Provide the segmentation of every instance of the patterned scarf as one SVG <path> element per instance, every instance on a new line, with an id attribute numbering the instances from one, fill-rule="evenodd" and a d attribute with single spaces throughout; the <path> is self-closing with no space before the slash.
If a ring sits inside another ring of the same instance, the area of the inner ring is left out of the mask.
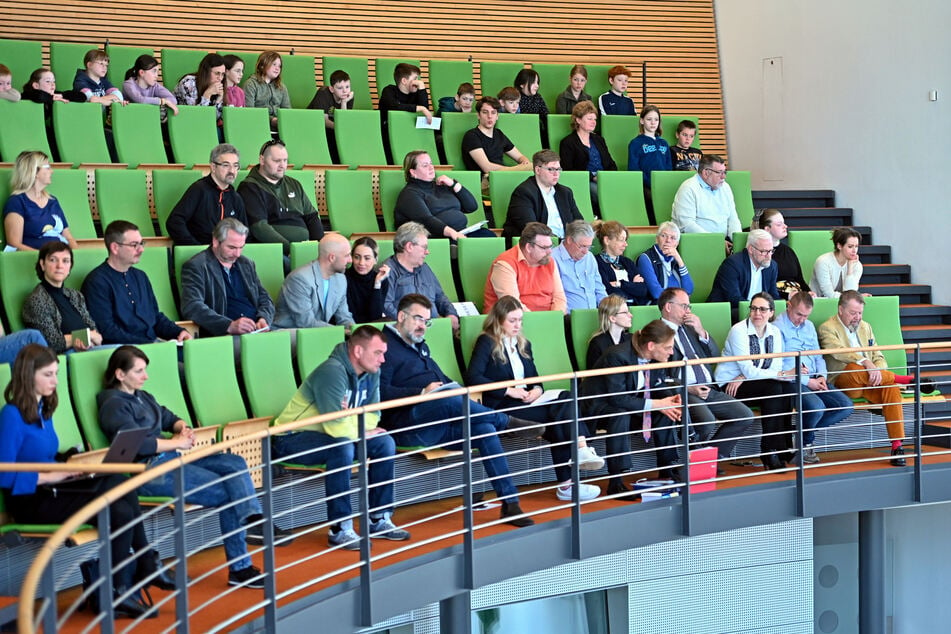
<path id="1" fill-rule="evenodd" d="M 749 349 L 751 355 L 762 354 L 770 354 L 773 350 L 773 334 L 768 334 L 765 338 L 765 351 L 760 351 L 759 338 L 755 332 L 749 335 Z M 769 358 L 765 359 L 753 360 L 754 365 L 762 369 L 768 369 L 774 359 Z"/>

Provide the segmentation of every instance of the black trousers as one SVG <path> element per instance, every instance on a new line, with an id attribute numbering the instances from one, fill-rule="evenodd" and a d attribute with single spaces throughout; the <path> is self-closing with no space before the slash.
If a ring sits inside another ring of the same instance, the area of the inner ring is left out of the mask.
<path id="1" fill-rule="evenodd" d="M 761 453 L 783 452 L 791 448 L 792 415 L 796 390 L 795 382 L 769 379 L 748 380 L 742 382 L 737 392 L 737 398 L 741 399 L 750 407 L 759 407 L 763 435 L 761 439 Z"/>

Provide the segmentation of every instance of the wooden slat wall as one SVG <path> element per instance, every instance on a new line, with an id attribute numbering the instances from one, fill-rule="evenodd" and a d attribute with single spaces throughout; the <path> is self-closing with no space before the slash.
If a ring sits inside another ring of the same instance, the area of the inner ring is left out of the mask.
<path id="1" fill-rule="evenodd" d="M 4 37 L 48 41 L 106 42 L 119 45 L 216 50 L 293 50 L 317 57 L 316 77 L 321 80 L 320 55 L 440 59 L 504 60 L 508 61 L 639 65 L 648 62 L 648 99 L 667 113 L 699 115 L 705 152 L 727 153 L 716 36 L 712 0 L 634 0 L 624 3 L 601 0 L 429 0 L 330 0 L 282 0 L 273 3 L 256 0 L 67 0 L 40 3 L 3 0 Z M 639 107 L 642 103 L 638 77 L 632 79 L 631 90 Z M 371 62 L 371 86 L 375 88 Z"/>

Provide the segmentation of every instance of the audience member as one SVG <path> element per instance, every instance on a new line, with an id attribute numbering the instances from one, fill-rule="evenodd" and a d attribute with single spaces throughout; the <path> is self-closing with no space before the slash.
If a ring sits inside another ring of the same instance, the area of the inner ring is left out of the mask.
<path id="1" fill-rule="evenodd" d="M 558 96 L 556 102 L 556 114 L 572 114 L 576 105 L 581 102 L 592 102 L 591 96 L 583 91 L 587 82 L 588 73 L 585 65 L 575 65 L 570 69 L 569 76 L 569 84 L 565 91 Z"/>
<path id="2" fill-rule="evenodd" d="M 716 233 L 724 236 L 726 255 L 732 253 L 733 246 L 732 239 L 733 234 L 743 229 L 738 217 L 732 190 L 726 180 L 726 169 L 723 159 L 717 155 L 709 154 L 701 158 L 696 176 L 688 178 L 680 185 L 674 199 L 672 210 L 672 221 L 677 223 L 683 233 Z"/>
<path id="3" fill-rule="evenodd" d="M 540 79 L 537 71 L 528 68 L 524 68 L 517 73 L 514 82 L 514 86 L 518 89 L 520 94 L 519 98 L 520 102 L 519 109 L 519 113 L 547 115 L 549 111 L 543 97 L 538 94 Z"/>
<path id="4" fill-rule="evenodd" d="M 786 452 L 790 445 L 789 430 L 793 429 L 792 418 L 796 388 L 793 381 L 797 371 L 783 369 L 783 358 L 760 358 L 735 361 L 724 361 L 717 365 L 714 378 L 719 387 L 729 396 L 756 403 L 759 407 L 762 432 L 760 445 L 762 462 L 766 470 L 782 469 L 788 461 Z M 775 313 L 774 297 L 761 291 L 751 299 L 748 318 L 738 322 L 731 328 L 722 354 L 727 357 L 779 353 L 784 352 L 782 332 L 772 323 Z"/>
<path id="5" fill-rule="evenodd" d="M 576 420 L 572 411 L 571 392 L 562 390 L 555 400 L 536 404 L 545 391 L 542 383 L 529 380 L 539 376 L 532 354 L 532 344 L 522 334 L 522 308 L 517 299 L 503 295 L 485 318 L 482 331 L 475 343 L 467 373 L 467 385 L 472 386 L 521 379 L 525 384 L 482 392 L 482 404 L 495 410 L 512 411 L 521 418 L 544 426 L 544 437 L 550 444 L 552 463 L 559 486 L 556 490 L 556 498 L 566 501 L 572 501 L 571 460 L 572 421 Z M 599 470 L 605 463 L 587 443 L 585 437 L 590 434 L 584 421 L 578 421 L 578 454 L 579 468 L 583 470 Z M 601 493 L 598 486 L 582 483 L 579 488 L 579 500 L 584 501 L 596 498 Z"/>
<path id="6" fill-rule="evenodd" d="M 613 220 L 608 221 L 595 221 L 594 226 L 602 250 L 595 258 L 600 278 L 607 293 L 620 296 L 628 305 L 649 304 L 648 288 L 644 282 L 644 277 L 638 272 L 636 263 L 624 255 L 627 245 L 627 230 L 620 222 Z"/>
<path id="7" fill-rule="evenodd" d="M 70 231 L 66 215 L 56 198 L 46 191 L 52 180 L 53 173 L 49 157 L 39 151 L 24 151 L 17 156 L 11 179 L 11 194 L 4 206 L 4 230 L 7 250 L 37 250 L 45 243 L 55 241 L 66 243 L 75 250 L 77 244 Z"/>
<path id="8" fill-rule="evenodd" d="M 19 102 L 21 98 L 21 93 L 12 86 L 13 80 L 11 70 L 6 66 L 0 63 L 0 99 L 1 99 L 11 102 Z"/>
<path id="9" fill-rule="evenodd" d="M 598 100 L 601 115 L 623 115 L 636 116 L 637 112 L 633 99 L 625 95 L 628 85 L 628 79 L 631 73 L 627 68 L 621 65 L 615 65 L 609 69 L 608 74 L 609 83 L 611 87 L 609 91 L 602 94 Z"/>
<path id="10" fill-rule="evenodd" d="M 384 302 L 389 286 L 389 267 L 385 263 L 376 268 L 378 257 L 378 246 L 375 240 L 368 236 L 361 236 L 353 242 L 351 253 L 352 264 L 345 272 L 347 287 L 347 302 L 356 323 L 378 322 L 385 319 Z"/>
<path id="11" fill-rule="evenodd" d="M 334 114 L 336 110 L 352 110 L 355 96 L 351 88 L 351 82 L 349 74 L 342 70 L 337 69 L 330 74 L 328 85 L 322 87 L 317 90 L 308 108 L 323 110 L 325 114 L 325 127 L 334 130 Z"/>
<path id="12" fill-rule="evenodd" d="M 43 104 L 44 108 L 44 115 L 48 131 L 51 130 L 52 116 L 52 105 L 55 100 L 67 103 L 74 99 L 82 102 L 82 95 L 74 94 L 71 90 L 64 93 L 56 91 L 56 82 L 54 74 L 46 68 L 39 68 L 32 72 L 22 91 L 22 99 Z"/>
<path id="13" fill-rule="evenodd" d="M 176 245 L 201 245 L 210 244 L 212 233 L 216 225 L 225 218 L 233 218 L 243 224 L 248 223 L 244 200 L 238 194 L 233 185 L 240 167 L 240 159 L 238 149 L 229 144 L 218 144 L 210 153 L 210 173 L 191 184 L 170 212 L 165 224 L 168 235 Z"/>
<path id="14" fill-rule="evenodd" d="M 384 313 L 389 320 L 396 318 L 401 298 L 409 294 L 418 294 L 427 298 L 432 308 L 431 317 L 449 317 L 452 323 L 453 332 L 457 332 L 459 327 L 458 315 L 435 274 L 425 260 L 429 252 L 428 247 L 429 233 L 421 223 L 408 222 L 398 227 L 393 240 L 394 253 L 385 263 L 389 270 L 389 285 L 384 301 Z"/>
<path id="15" fill-rule="evenodd" d="M 518 89 L 512 86 L 508 86 L 499 91 L 497 98 L 500 104 L 499 113 L 503 113 L 516 114 L 520 113 L 520 98 L 521 94 Z"/>
<path id="16" fill-rule="evenodd" d="M 687 267 L 677 248 L 681 237 L 680 231 L 676 224 L 670 221 L 665 221 L 659 225 L 654 244 L 637 257 L 637 269 L 644 281 L 651 303 L 657 301 L 663 291 L 668 288 L 682 288 L 688 295 L 694 292 L 694 283 Z"/>
<path id="17" fill-rule="evenodd" d="M 114 87 L 106 77 L 109 65 L 109 57 L 105 51 L 100 49 L 92 49 L 86 53 L 83 59 L 84 68 L 77 69 L 73 84 L 73 90 L 83 95 L 86 102 L 98 103 L 105 107 L 115 102 L 126 103 L 122 93 L 118 88 Z"/>
<path id="18" fill-rule="evenodd" d="M 279 328 L 310 328 L 341 324 L 349 329 L 354 323 L 347 301 L 347 282 L 344 272 L 351 261 L 349 241 L 339 233 L 326 233 L 320 241 L 318 258 L 292 271 L 284 281 L 278 299 L 274 325 Z"/>
<path id="19" fill-rule="evenodd" d="M 691 147 L 696 134 L 696 124 L 691 120 L 686 119 L 679 122 L 676 132 L 677 143 L 670 148 L 672 164 L 674 170 L 683 171 L 698 171 L 700 160 L 704 153 L 698 148 Z"/>
<path id="20" fill-rule="evenodd" d="M 89 313 L 83 295 L 77 290 L 63 286 L 72 269 L 73 252 L 69 245 L 56 241 L 44 244 L 39 251 L 36 270 L 40 282 L 27 297 L 21 309 L 23 323 L 29 328 L 34 328 L 40 332 L 48 345 L 59 354 L 76 351 L 82 351 L 102 344 L 102 336 L 96 329 L 96 325 Z M 74 336 L 74 332 L 88 329 L 88 337 Z"/>
<path id="21" fill-rule="evenodd" d="M 814 464 L 820 462 L 814 448 L 815 430 L 833 425 L 848 418 L 853 410 L 851 399 L 839 390 L 831 389 L 827 382 L 827 368 L 823 356 L 818 354 L 802 354 L 801 359 L 801 391 L 803 438 L 802 450 L 794 455 L 792 463 Z M 784 350 L 788 352 L 803 352 L 819 350 L 820 346 L 816 327 L 808 320 L 814 306 L 813 297 L 804 292 L 793 294 L 787 302 L 786 311 L 776 319 L 775 324 L 782 334 Z M 796 357 L 785 357 L 783 361 L 783 369 L 795 371 Z"/>
<path id="22" fill-rule="evenodd" d="M 529 170 L 531 164 L 496 125 L 500 106 L 498 100 L 490 97 L 483 97 L 477 102 L 478 123 L 477 127 L 467 131 L 462 140 L 462 150 L 465 169 L 475 171 L 479 170 L 485 175 L 492 171 L 503 170 Z M 512 166 L 505 166 L 502 161 L 505 154 L 518 164 Z"/>
<path id="23" fill-rule="evenodd" d="M 277 130 L 277 116 L 278 110 L 292 108 L 287 88 L 282 81 L 282 60 L 280 54 L 272 50 L 266 50 L 259 55 L 255 68 L 255 73 L 245 82 L 244 89 L 246 107 L 267 108 L 272 130 Z"/>
<path id="24" fill-rule="evenodd" d="M 517 237 L 528 222 L 540 222 L 549 226 L 554 234 L 560 238 L 564 237 L 566 225 L 575 220 L 581 220 L 582 216 L 575 201 L 572 189 L 558 183 L 562 170 L 558 154 L 550 150 L 542 150 L 533 154 L 532 163 L 534 174 L 518 185 L 512 193 L 503 228 L 503 237 Z"/>
<path id="25" fill-rule="evenodd" d="M 590 187 L 592 206 L 596 214 L 601 215 L 597 192 L 597 176 L 601 170 L 616 171 L 617 166 L 611 155 L 603 138 L 594 131 L 597 125 L 597 109 L 590 100 L 584 100 L 574 106 L 570 124 L 573 132 L 560 141 L 559 152 L 563 169 L 570 171 L 588 171 L 590 175 Z"/>
<path id="26" fill-rule="evenodd" d="M 224 58 L 216 53 L 209 53 L 202 58 L 197 69 L 194 73 L 184 75 L 178 82 L 173 91 L 179 105 L 190 105 L 215 106 L 219 121 L 221 117 L 221 109 L 225 99 L 225 91 L 224 82 L 226 67 Z"/>
<path id="27" fill-rule="evenodd" d="M 126 72 L 123 87 L 123 93 L 129 102 L 156 105 L 160 106 L 161 119 L 165 120 L 167 116 L 166 108 L 176 115 L 178 114 L 177 99 L 165 86 L 158 82 L 159 62 L 153 56 L 145 54 L 138 57 L 133 66 Z"/>
<path id="28" fill-rule="evenodd" d="M 313 370 L 275 421 L 274 425 L 282 425 L 324 414 L 380 403 L 380 369 L 388 348 L 387 338 L 376 328 L 364 325 L 356 329 L 347 341 L 336 345 L 327 360 Z M 272 452 L 275 458 L 285 458 L 294 463 L 325 466 L 324 484 L 328 520 L 331 524 L 328 539 L 329 546 L 338 546 L 346 550 L 358 550 L 360 537 L 353 529 L 352 510 L 350 502 L 350 474 L 356 450 L 354 441 L 359 440 L 361 432 L 357 415 L 351 414 L 289 433 L 274 435 L 272 441 Z M 403 541 L 411 539 L 409 532 L 398 528 L 392 521 L 394 501 L 394 458 L 396 447 L 392 436 L 379 426 L 380 412 L 373 411 L 364 414 L 364 435 L 367 447 L 370 520 L 367 532 L 371 538 Z"/>
<path id="29" fill-rule="evenodd" d="M 37 344 L 44 347 L 48 344 L 40 331 L 32 328 L 27 328 L 8 334 L 5 333 L 1 323 L 0 326 L 0 363 L 13 364 L 17 356 L 21 349 L 30 344 Z"/>
<path id="30" fill-rule="evenodd" d="M 432 237 L 456 240 L 468 237 L 494 237 L 495 233 L 483 227 L 466 234 L 462 232 L 469 224 L 466 215 L 478 210 L 478 201 L 460 182 L 446 175 L 436 176 L 434 164 L 429 154 L 422 150 L 413 150 L 406 155 L 403 162 L 403 170 L 406 182 L 397 199 L 394 211 L 395 224 L 399 226 L 410 221 L 418 222 L 426 227 Z"/>
<path id="31" fill-rule="evenodd" d="M 285 255 L 290 254 L 290 243 L 311 240 L 320 240 L 324 234 L 324 229 L 317 210 L 312 203 L 310 198 L 299 181 L 285 174 L 288 162 L 287 149 L 282 141 L 276 139 L 266 142 L 261 148 L 258 165 L 254 166 L 238 188 L 238 192 L 243 199 L 252 236 L 258 242 L 282 244 Z"/>
<path id="32" fill-rule="evenodd" d="M 561 278 L 551 254 L 553 247 L 553 233 L 549 226 L 539 222 L 529 222 L 523 227 L 518 244 L 498 255 L 492 264 L 484 289 L 484 311 L 488 313 L 499 297 L 508 295 L 518 299 L 526 311 L 557 310 L 567 314 L 567 302 Z"/>
<path id="33" fill-rule="evenodd" d="M 758 229 L 749 232 L 746 249 L 725 259 L 720 265 L 707 301 L 712 302 L 727 301 L 731 303 L 733 318 L 737 319 L 738 303 L 743 300 L 751 300 L 757 293 L 764 292 L 778 300 L 780 296 L 776 285 L 777 277 L 777 265 L 772 260 L 773 247 L 772 236 L 764 230 Z"/>
<path id="34" fill-rule="evenodd" d="M 850 227 L 840 227 L 833 231 L 832 236 L 834 251 L 819 256 L 815 262 L 811 281 L 809 286 L 818 297 L 840 297 L 841 293 L 847 290 L 858 290 L 863 271 L 863 267 L 859 259 L 858 251 L 861 240 L 861 233 Z"/>
<path id="35" fill-rule="evenodd" d="M 246 95 L 244 91 L 240 86 L 244 73 L 244 62 L 242 58 L 236 55 L 229 54 L 223 56 L 225 68 L 224 83 L 225 90 L 224 95 L 224 103 L 229 106 L 236 107 L 246 107 Z"/>
<path id="36" fill-rule="evenodd" d="M 642 171 L 645 204 L 649 219 L 651 224 L 656 224 L 651 194 L 651 173 L 655 170 L 661 170 L 668 171 L 672 169 L 670 150 L 667 141 L 662 138 L 661 116 L 658 108 L 653 105 L 646 105 L 641 112 L 639 126 L 641 134 L 630 141 L 628 149 L 628 171 Z"/>
<path id="37" fill-rule="evenodd" d="M 105 344 L 135 344 L 150 343 L 159 339 L 183 341 L 192 337 L 187 330 L 181 328 L 160 311 L 148 276 L 134 266 L 140 259 L 146 245 L 136 225 L 127 221 L 118 220 L 110 223 L 104 230 L 104 241 L 107 252 L 107 259 L 87 275 L 81 287 L 91 316 L 98 327 Z"/>
<path id="38" fill-rule="evenodd" d="M 182 317 L 198 324 L 201 336 L 241 335 L 268 328 L 274 320 L 275 308 L 270 296 L 261 283 L 253 261 L 241 254 L 250 230 L 237 219 L 229 217 L 221 220 L 213 230 L 210 246 L 184 262 L 181 273 Z"/>
<path id="39" fill-rule="evenodd" d="M 523 513 L 518 500 L 518 492 L 509 474 L 508 463 L 497 434 L 509 428 L 528 427 L 532 436 L 542 432 L 535 423 L 520 420 L 506 414 L 497 412 L 475 401 L 468 402 L 471 421 L 464 420 L 462 396 L 455 396 L 384 410 L 382 423 L 392 434 L 398 446 L 458 448 L 464 435 L 463 426 L 468 423 L 473 445 L 478 451 L 490 483 L 502 505 L 500 517 L 516 527 L 530 526 L 535 522 Z M 387 401 L 426 394 L 452 382 L 433 359 L 425 339 L 433 310 L 430 300 L 423 295 L 410 294 L 400 298 L 396 314 L 396 323 L 386 325 L 387 342 L 386 359 L 381 368 L 380 387 L 381 400 Z"/>
<path id="40" fill-rule="evenodd" d="M 475 89 L 473 85 L 467 81 L 459 85 L 455 96 L 446 96 L 439 98 L 436 116 L 440 116 L 444 113 L 464 112 L 465 113 L 473 112 L 473 105 L 475 101 Z"/>
<path id="41" fill-rule="evenodd" d="M 586 351 L 586 362 L 585 369 L 592 369 L 597 361 L 608 348 L 631 339 L 632 314 L 627 304 L 620 295 L 608 295 L 598 304 L 598 328 L 589 339 Z"/>
<path id="42" fill-rule="evenodd" d="M 552 252 L 552 258 L 556 264 L 566 298 L 568 314 L 575 309 L 595 309 L 607 293 L 599 271 L 600 265 L 590 251 L 595 237 L 595 232 L 591 225 L 583 220 L 575 220 L 566 225 L 564 239 Z"/>
<path id="43" fill-rule="evenodd" d="M 768 232 L 772 237 L 774 252 L 771 259 L 777 263 L 777 286 L 781 298 L 785 299 L 799 292 L 810 293 L 808 284 L 804 280 L 799 258 L 791 248 L 782 241 L 789 234 L 782 214 L 777 209 L 765 209 L 758 218 L 757 227 Z"/>
<path id="44" fill-rule="evenodd" d="M 429 107 L 429 97 L 425 84 L 420 78 L 420 69 L 415 65 L 404 63 L 398 63 L 394 70 L 394 83 L 384 87 L 380 93 L 379 106 L 384 122 L 386 118 L 386 113 L 391 110 L 421 113 L 428 122 L 432 121 L 433 114 Z"/>

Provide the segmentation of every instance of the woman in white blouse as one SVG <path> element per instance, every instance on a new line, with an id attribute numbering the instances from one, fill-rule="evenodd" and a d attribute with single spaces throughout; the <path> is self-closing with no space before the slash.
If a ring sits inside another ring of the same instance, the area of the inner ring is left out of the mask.
<path id="1" fill-rule="evenodd" d="M 818 297 L 831 297 L 838 298 L 843 290 L 858 290 L 860 281 L 864 269 L 859 259 L 858 252 L 861 236 L 858 231 L 849 227 L 842 227 L 835 230 L 832 236 L 835 250 L 818 257 L 815 263 L 810 286 Z"/>
<path id="2" fill-rule="evenodd" d="M 727 394 L 759 408 L 762 427 L 761 448 L 761 457 L 764 467 L 768 470 L 784 468 L 790 439 L 788 431 L 792 429 L 793 396 L 796 390 L 794 382 L 795 370 L 784 370 L 781 357 L 749 360 L 729 361 L 718 364 L 715 374 L 715 380 Z M 751 299 L 749 317 L 732 326 L 723 350 L 723 356 L 742 356 L 783 352 L 783 337 L 778 328 L 771 324 L 775 314 L 774 299 L 767 293 L 758 293 Z"/>

